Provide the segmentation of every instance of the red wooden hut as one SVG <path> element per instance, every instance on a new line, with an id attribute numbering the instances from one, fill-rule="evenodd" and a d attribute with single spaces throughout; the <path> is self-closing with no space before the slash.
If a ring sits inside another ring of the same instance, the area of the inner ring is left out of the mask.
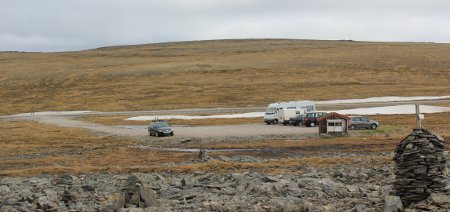
<path id="1" fill-rule="evenodd" d="M 350 118 L 348 116 L 334 112 L 328 114 L 317 119 L 317 120 L 319 124 L 319 134 L 347 134 L 348 132 L 348 125 Z"/>

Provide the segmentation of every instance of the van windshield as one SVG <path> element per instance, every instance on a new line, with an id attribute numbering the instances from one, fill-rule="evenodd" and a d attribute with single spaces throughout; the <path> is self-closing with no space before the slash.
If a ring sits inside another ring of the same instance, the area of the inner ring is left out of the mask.
<path id="1" fill-rule="evenodd" d="M 267 114 L 272 114 L 276 113 L 276 108 L 270 107 L 272 108 L 267 108 L 266 113 Z"/>

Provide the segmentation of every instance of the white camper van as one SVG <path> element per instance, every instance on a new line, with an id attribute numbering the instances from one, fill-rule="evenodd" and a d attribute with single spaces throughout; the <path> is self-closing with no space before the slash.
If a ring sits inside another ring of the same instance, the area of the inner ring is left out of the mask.
<path id="1" fill-rule="evenodd" d="M 288 124 L 290 118 L 309 112 L 311 112 L 315 111 L 315 106 L 314 102 L 310 101 L 291 101 L 289 102 L 285 102 L 275 103 L 269 104 L 264 116 L 264 122 L 268 124 L 277 124 L 279 123 Z"/>

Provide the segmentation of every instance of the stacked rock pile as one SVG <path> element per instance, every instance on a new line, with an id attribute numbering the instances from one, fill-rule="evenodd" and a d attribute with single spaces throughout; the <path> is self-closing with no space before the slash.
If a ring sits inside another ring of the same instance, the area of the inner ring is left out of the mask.
<path id="1" fill-rule="evenodd" d="M 447 154 L 443 143 L 444 139 L 438 135 L 431 132 L 425 129 L 414 129 L 412 133 L 407 136 L 396 148 L 395 153 L 394 160 L 396 164 L 395 170 L 396 178 L 394 185 L 394 189 L 397 195 L 401 198 L 403 203 L 405 206 L 425 200 L 432 194 L 442 194 L 446 195 L 447 186 L 446 171 Z"/>

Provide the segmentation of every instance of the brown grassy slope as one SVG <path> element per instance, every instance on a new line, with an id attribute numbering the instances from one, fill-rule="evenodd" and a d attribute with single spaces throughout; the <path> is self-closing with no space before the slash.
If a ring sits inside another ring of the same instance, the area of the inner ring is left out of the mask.
<path id="1" fill-rule="evenodd" d="M 28 121 L 12 122 L 0 121 L 0 165 L 0 176 L 7 175 L 23 175 L 47 173 L 65 173 L 128 172 L 134 166 L 147 166 L 167 162 L 177 162 L 193 158 L 186 153 L 179 153 L 159 152 L 148 150 L 141 150 L 127 147 L 137 145 L 135 141 L 125 138 L 107 136 L 103 137 L 91 132 L 80 129 L 60 127 L 50 125 L 46 125 Z"/>
<path id="2" fill-rule="evenodd" d="M 0 52 L 0 114 L 8 114 L 29 111 L 33 102 L 36 102 L 36 110 L 145 110 L 201 107 L 264 106 L 271 102 L 286 100 L 305 99 L 320 100 L 346 98 L 360 98 L 389 95 L 413 96 L 420 95 L 448 95 L 450 88 L 450 44 L 414 43 L 380 43 L 336 41 L 286 40 L 221 40 L 215 41 L 185 42 L 103 48 L 78 52 L 42 53 Z"/>
<path id="3" fill-rule="evenodd" d="M 196 158 L 197 153 L 171 152 L 162 152 L 130 148 L 138 143 L 129 139 L 109 136 L 105 137 L 80 129 L 59 127 L 24 121 L 16 122 L 10 122 L 0 121 L 0 176 L 7 175 L 25 175 L 47 173 L 100 173 L 115 172 L 119 173 L 164 171 L 183 172 L 191 172 L 196 170 L 211 171 L 244 171 L 260 169 L 266 172 L 278 173 L 297 170 L 298 166 L 310 166 L 320 168 L 325 168 L 340 163 L 366 167 L 376 164 L 386 164 L 391 162 L 391 158 L 376 153 L 384 153 L 393 151 L 398 143 L 409 133 L 414 125 L 414 115 L 397 115 L 393 116 L 379 116 L 369 117 L 380 121 L 382 125 L 378 130 L 360 130 L 352 132 L 361 136 L 356 136 L 321 139 L 316 138 L 300 140 L 283 140 L 259 139 L 248 141 L 209 142 L 205 143 L 195 141 L 188 143 L 173 143 L 166 147 L 197 148 L 238 148 L 263 149 L 263 151 L 235 152 L 209 152 L 215 159 L 220 155 L 232 156 L 239 155 L 250 155 L 273 159 L 269 162 L 257 163 L 240 163 L 212 161 L 207 163 L 187 165 L 161 166 L 161 163 L 187 161 Z M 445 147 L 450 148 L 450 113 L 426 114 L 424 124 L 427 129 L 434 131 L 446 139 Z M 354 156 L 325 158 L 319 156 L 328 153 L 359 153 Z M 301 156 L 305 158 L 287 159 L 293 156 Z M 391 137 L 386 138 L 385 133 L 390 133 Z M 362 154 L 372 155 L 363 158 Z"/>
<path id="4" fill-rule="evenodd" d="M 125 138 L 109 137 L 102 137 L 90 132 L 79 129 L 67 128 L 41 124 L 27 121 L 13 122 L 0 121 L 0 145 L 0 176 L 34 175 L 40 174 L 75 173 L 112 173 L 149 172 L 191 172 L 199 170 L 221 172 L 231 171 L 235 172 L 259 169 L 269 172 L 278 173 L 297 171 L 297 166 L 310 166 L 320 168 L 333 166 L 339 163 L 366 166 L 371 165 L 366 163 L 354 164 L 354 158 L 350 157 L 330 158 L 318 158 L 314 152 L 321 153 L 328 151 L 330 146 L 324 143 L 323 147 L 315 145 L 313 141 L 305 144 L 301 141 L 297 141 L 295 146 L 304 147 L 313 147 L 311 156 L 297 159 L 288 159 L 282 155 L 271 155 L 273 160 L 269 162 L 243 163 L 213 161 L 199 164 L 165 166 L 160 163 L 188 161 L 196 158 L 197 153 L 175 152 L 162 152 L 132 148 L 136 143 Z M 263 156 L 261 152 L 234 152 L 222 153 L 211 153 L 212 156 L 226 155 L 230 156 L 245 154 Z M 367 159 L 370 163 L 388 163 L 385 157 L 374 156 Z M 339 139 L 331 145 L 344 144 L 352 144 L 350 142 Z M 352 146 L 353 147 L 341 151 L 352 152 L 361 148 Z M 303 149 L 297 149 L 297 153 L 304 154 Z M 367 145 L 356 142 L 355 146 Z M 295 150 L 291 153 L 295 154 Z"/>

